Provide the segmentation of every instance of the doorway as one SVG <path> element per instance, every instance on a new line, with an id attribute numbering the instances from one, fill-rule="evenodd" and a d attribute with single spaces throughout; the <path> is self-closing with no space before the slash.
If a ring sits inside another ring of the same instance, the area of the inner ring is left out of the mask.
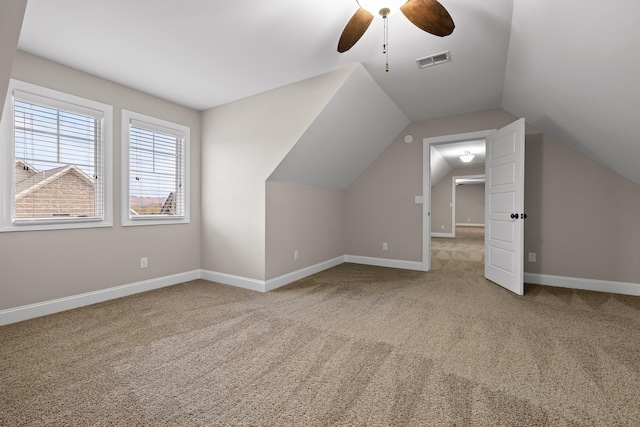
<path id="1" fill-rule="evenodd" d="M 486 145 L 486 156 L 485 173 L 486 177 L 485 196 L 485 250 L 484 277 L 505 288 L 519 295 L 524 294 L 523 269 L 524 237 L 524 165 L 524 143 L 525 123 L 524 119 L 520 119 L 500 129 L 428 138 L 423 139 L 423 201 L 423 271 L 431 271 L 431 231 L 433 207 L 431 200 L 432 189 L 431 184 L 431 149 L 433 144 L 461 143 L 468 141 L 485 139 Z"/>
<path id="2" fill-rule="evenodd" d="M 484 145 L 486 137 L 492 134 L 495 130 L 489 130 L 429 138 L 423 139 L 423 198 L 424 202 L 423 209 L 423 271 L 431 271 L 431 249 L 432 223 L 439 234 L 433 234 L 437 237 L 444 237 L 453 236 L 455 231 L 454 224 L 449 206 L 433 206 L 431 202 L 432 196 L 432 175 L 435 182 L 444 179 L 454 167 L 449 162 L 437 156 L 448 156 L 451 160 L 456 154 L 460 154 L 459 149 L 463 148 L 462 144 L 471 141 L 480 141 Z M 442 146 L 443 150 L 433 150 L 434 145 Z M 445 208 L 441 211 L 435 210 L 438 208 Z M 432 163 L 432 157 L 437 160 Z M 443 218 L 448 218 L 448 224 Z M 481 165 L 484 166 L 484 158 Z M 482 173 L 484 173 L 484 167 L 482 167 Z"/>
<path id="3" fill-rule="evenodd" d="M 431 271 L 447 276 L 484 277 L 485 177 L 485 140 L 480 140 L 431 144 L 431 207 L 432 211 L 431 248 Z M 459 159 L 460 154 L 466 161 Z"/>

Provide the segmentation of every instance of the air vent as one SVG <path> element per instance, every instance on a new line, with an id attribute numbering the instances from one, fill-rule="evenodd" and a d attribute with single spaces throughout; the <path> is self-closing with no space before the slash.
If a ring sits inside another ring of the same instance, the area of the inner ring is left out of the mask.
<path id="1" fill-rule="evenodd" d="M 436 54 L 426 57 L 416 59 L 417 64 L 420 69 L 439 64 L 451 61 L 450 51 L 446 51 L 441 53 Z"/>

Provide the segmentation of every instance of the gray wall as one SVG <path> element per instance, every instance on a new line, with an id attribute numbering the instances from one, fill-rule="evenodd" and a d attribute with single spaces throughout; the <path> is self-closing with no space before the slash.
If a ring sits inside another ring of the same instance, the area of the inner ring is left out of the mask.
<path id="1" fill-rule="evenodd" d="M 528 215 L 525 225 L 525 252 L 537 252 L 538 263 L 525 263 L 525 272 L 581 278 L 640 283 L 640 228 L 634 220 L 640 209 L 640 186 L 626 179 L 566 145 L 527 126 L 525 141 L 525 210 Z M 499 128 L 515 120 L 515 116 L 499 109 L 459 115 L 413 123 L 405 129 L 347 191 L 346 210 L 347 250 L 350 255 L 374 256 L 413 261 L 421 261 L 422 239 L 421 209 L 413 203 L 413 195 L 421 192 L 422 172 L 422 138 Z M 401 137 L 410 132 L 418 143 L 404 144 Z M 387 253 L 379 250 L 382 241 L 394 241 Z"/>
<path id="2" fill-rule="evenodd" d="M 202 204 L 203 212 L 201 258 L 201 265 L 204 270 L 263 281 L 266 276 L 266 181 L 278 165 L 299 139 L 351 73 L 353 69 L 342 69 L 335 72 L 289 85 L 205 111 L 202 115 Z"/>
<path id="3" fill-rule="evenodd" d="M 422 204 L 415 204 L 415 196 L 422 195 L 422 151 L 421 134 L 405 131 L 399 134 L 389 146 L 354 182 L 346 191 L 345 210 L 345 218 L 346 254 L 351 255 L 421 262 Z M 403 137 L 408 133 L 414 133 L 414 142 L 410 144 L 403 143 Z M 383 242 L 388 243 L 388 250 L 383 250 Z"/>
<path id="4" fill-rule="evenodd" d="M 445 177 L 432 187 L 431 194 L 431 229 L 432 233 L 442 233 L 449 234 L 453 233 L 452 214 L 452 188 L 454 176 L 475 175 L 483 175 L 485 172 L 484 166 L 478 167 L 453 169 Z"/>
<path id="5" fill-rule="evenodd" d="M 345 191 L 343 190 L 291 183 L 267 182 L 266 205 L 266 276 L 267 280 L 344 255 L 344 207 Z M 293 254 L 297 250 L 300 258 L 295 260 Z"/>
<path id="6" fill-rule="evenodd" d="M 326 261 L 320 254 L 339 256 L 334 248 L 343 248 L 343 235 L 310 230 L 290 241 L 291 230 L 302 230 L 315 227 L 324 228 L 322 221 L 314 223 L 305 216 L 298 216 L 283 224 L 277 216 L 265 211 L 265 206 L 288 217 L 290 209 L 303 209 L 309 202 L 309 191 L 322 199 L 326 193 L 311 189 L 330 188 L 344 190 L 388 145 L 391 139 L 410 122 L 378 86 L 361 64 L 352 64 L 338 70 L 205 111 L 203 115 L 202 199 L 203 207 L 203 231 L 201 263 L 204 270 L 252 279 L 263 280 L 302 268 L 311 260 Z M 309 187 L 291 187 L 286 199 L 279 190 L 283 186 L 270 186 L 271 182 L 304 184 Z M 293 244 L 307 248 L 297 263 L 292 263 Z M 314 234 L 323 238 L 326 244 L 315 242 Z M 334 242 L 326 241 L 334 235 L 338 240 Z M 335 217 L 331 208 L 327 217 Z M 274 192 L 269 200 L 267 189 Z"/>
<path id="7" fill-rule="evenodd" d="M 113 153 L 114 167 L 114 224 L 111 228 L 14 232 L 0 233 L 0 270 L 2 274 L 0 281 L 0 310 L 55 299 L 199 269 L 200 222 L 200 112 L 171 103 L 23 52 L 18 52 L 13 66 L 12 77 L 24 81 L 112 105 L 114 109 Z M 121 164 L 120 129 L 121 109 L 126 109 L 182 124 L 191 128 L 191 224 L 121 227 Z M 148 269 L 140 269 L 140 257 L 148 257 L 149 265 Z"/>
<path id="8" fill-rule="evenodd" d="M 467 224 L 472 225 L 484 224 L 485 212 L 484 214 L 485 198 L 485 184 L 464 184 L 456 186 L 455 201 L 455 219 L 456 225 L 463 225 Z"/>
<path id="9" fill-rule="evenodd" d="M 525 152 L 525 210 L 528 216 L 525 222 L 525 252 L 537 252 L 537 263 L 525 263 L 525 272 L 635 283 L 640 283 L 640 229 L 637 218 L 640 208 L 640 186 L 596 162 L 550 136 L 538 134 L 527 136 Z"/>
<path id="10" fill-rule="evenodd" d="M 415 195 L 422 195 L 423 149 L 422 138 L 485 130 L 501 127 L 515 120 L 514 116 L 502 110 L 497 109 L 412 123 L 396 137 L 390 145 L 352 185 L 347 189 L 345 231 L 347 237 L 346 246 L 348 255 L 376 257 L 418 262 L 422 262 L 422 205 L 415 203 Z M 414 142 L 410 144 L 404 143 L 403 136 L 411 133 L 414 137 Z M 389 242 L 389 250 L 382 251 L 382 242 Z M 449 210 L 448 224 L 452 223 Z"/>

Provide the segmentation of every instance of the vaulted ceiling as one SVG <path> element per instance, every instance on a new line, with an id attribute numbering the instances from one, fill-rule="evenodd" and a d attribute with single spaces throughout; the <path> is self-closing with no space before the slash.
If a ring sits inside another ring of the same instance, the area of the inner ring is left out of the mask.
<path id="1" fill-rule="evenodd" d="M 410 121 L 415 121 L 501 107 L 640 184 L 640 142 L 634 122 L 640 117 L 640 61 L 636 56 L 640 27 L 635 23 L 640 13 L 640 3 L 634 0 L 615 0 L 607 2 L 587 2 L 547 0 L 441 0 L 457 25 L 452 35 L 442 38 L 420 31 L 399 12 L 389 18 L 389 72 L 385 72 L 385 57 L 382 53 L 383 28 L 381 20 L 375 20 L 360 41 L 345 54 L 336 52 L 337 42 L 346 22 L 358 8 L 355 0 L 274 0 L 258 2 L 183 0 L 28 0 L 18 48 L 201 111 L 359 62 Z M 417 68 L 415 59 L 449 50 L 452 62 L 422 69 Z"/>

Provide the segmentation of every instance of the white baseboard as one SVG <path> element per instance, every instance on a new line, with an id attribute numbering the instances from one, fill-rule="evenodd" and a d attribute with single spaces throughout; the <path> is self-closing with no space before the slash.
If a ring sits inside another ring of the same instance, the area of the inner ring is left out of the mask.
<path id="1" fill-rule="evenodd" d="M 407 261 L 382 258 L 367 257 L 361 256 L 345 255 L 345 262 L 375 266 L 396 268 L 410 270 L 423 271 L 423 266 L 422 262 Z"/>
<path id="2" fill-rule="evenodd" d="M 0 326 L 68 310 L 134 294 L 169 286 L 188 281 L 200 278 L 200 270 L 195 270 L 189 272 L 181 273 L 110 288 L 27 305 L 3 310 L 0 310 Z"/>
<path id="3" fill-rule="evenodd" d="M 235 286 L 260 292 L 268 292 L 296 281 L 346 262 L 376 266 L 388 267 L 411 270 L 423 271 L 422 262 L 418 262 L 359 256 L 345 255 L 329 260 L 271 279 L 265 281 L 210 271 L 202 270 L 201 278 L 207 280 L 227 285 Z"/>
<path id="4" fill-rule="evenodd" d="M 524 279 L 525 283 L 537 284 L 541 285 L 577 289 L 612 293 L 636 296 L 640 296 L 640 284 L 625 282 L 619 282 L 581 278 L 548 275 L 544 274 L 530 273 L 524 272 Z"/>
<path id="5" fill-rule="evenodd" d="M 0 326 L 18 322 L 122 297 L 198 279 L 202 279 L 264 293 L 288 284 L 345 262 L 346 256 L 340 256 L 266 281 L 205 270 L 197 270 L 138 282 L 91 292 L 66 297 L 8 309 L 0 310 Z M 372 257 L 370 263 L 363 257 L 358 257 L 361 263 L 375 265 L 384 265 L 398 268 L 419 269 L 412 264 L 422 264 L 390 260 L 392 264 L 376 261 Z"/>
<path id="6" fill-rule="evenodd" d="M 361 256 L 345 255 L 287 274 L 265 281 L 202 270 L 200 278 L 220 283 L 261 292 L 267 292 L 346 262 L 366 265 L 395 268 L 418 271 L 423 271 L 423 264 L 419 262 L 370 257 Z M 619 282 L 530 273 L 524 272 L 524 279 L 525 283 L 604 292 L 640 296 L 640 284 L 624 282 Z"/>
<path id="7" fill-rule="evenodd" d="M 208 270 L 201 270 L 200 278 L 206 280 L 227 285 L 251 290 L 264 293 L 265 291 L 265 281 L 256 279 L 216 272 Z"/>
<path id="8" fill-rule="evenodd" d="M 432 232 L 431 235 L 431 237 L 438 237 L 449 238 L 453 238 L 456 236 L 452 233 L 438 233 Z"/>
<path id="9" fill-rule="evenodd" d="M 268 292 L 296 281 L 346 262 L 369 265 L 423 271 L 422 263 L 418 262 L 357 256 L 345 255 L 316 264 L 266 281 L 237 276 L 205 270 L 201 270 L 201 278 L 207 280 L 214 282 L 243 288 L 261 292 Z"/>
<path id="10" fill-rule="evenodd" d="M 196 270 L 81 294 L 8 309 L 0 310 L 0 326 L 106 301 L 197 279 L 202 279 L 261 292 L 267 292 L 340 264 L 344 262 L 419 271 L 423 270 L 421 262 L 359 256 L 345 255 L 265 281 L 204 270 Z M 640 284 L 558 276 L 524 272 L 524 283 L 613 293 L 640 296 Z"/>
<path id="11" fill-rule="evenodd" d="M 266 281 L 221 273 L 206 270 L 202 270 L 200 278 L 214 282 L 260 292 L 267 292 L 327 269 L 336 266 L 345 262 L 344 255 L 336 258 L 319 263 Z"/>
<path id="12" fill-rule="evenodd" d="M 267 292 L 286 285 L 293 282 L 341 264 L 345 262 L 345 256 L 342 256 L 323 262 L 286 274 L 266 281 L 265 286 L 265 291 Z"/>

